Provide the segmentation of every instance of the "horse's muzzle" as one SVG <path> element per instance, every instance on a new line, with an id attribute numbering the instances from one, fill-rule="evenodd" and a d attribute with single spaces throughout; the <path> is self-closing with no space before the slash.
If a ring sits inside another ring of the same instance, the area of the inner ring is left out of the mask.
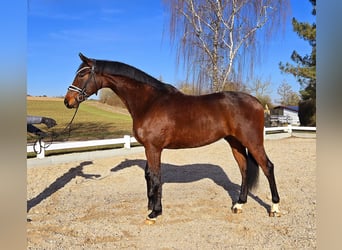
<path id="1" fill-rule="evenodd" d="M 71 105 L 68 100 L 69 99 L 65 98 L 64 101 L 65 106 L 70 109 L 75 108 L 75 105 Z"/>

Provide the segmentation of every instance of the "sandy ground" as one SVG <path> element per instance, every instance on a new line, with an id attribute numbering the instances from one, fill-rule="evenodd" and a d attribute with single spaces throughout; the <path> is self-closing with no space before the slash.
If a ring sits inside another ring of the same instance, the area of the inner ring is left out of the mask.
<path id="1" fill-rule="evenodd" d="M 148 248 L 155 249 L 316 249 L 316 179 L 315 175 L 316 163 L 316 139 L 308 138 L 288 138 L 276 140 L 265 140 L 265 148 L 274 164 L 279 193 L 281 198 L 280 208 L 283 214 L 278 218 L 268 217 L 268 210 L 271 204 L 269 187 L 265 177 L 260 170 L 259 187 L 251 192 L 242 214 L 232 214 L 231 209 L 232 203 L 238 199 L 241 175 L 226 141 L 220 141 L 208 146 L 194 149 L 174 150 L 165 150 L 162 155 L 163 189 L 163 214 L 154 225 L 146 225 L 144 221 L 147 211 L 146 186 L 144 176 L 145 156 L 143 152 L 120 156 L 97 159 L 90 161 L 71 161 L 64 163 L 28 168 L 27 173 L 27 239 L 28 249 L 144 249 Z"/>

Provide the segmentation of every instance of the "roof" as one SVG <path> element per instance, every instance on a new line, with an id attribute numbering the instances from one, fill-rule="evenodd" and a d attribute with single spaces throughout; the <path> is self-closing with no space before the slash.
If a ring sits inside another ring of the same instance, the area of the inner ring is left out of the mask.
<path id="1" fill-rule="evenodd" d="M 279 105 L 281 106 L 277 106 L 272 109 L 286 109 L 291 111 L 298 112 L 299 109 L 298 106 L 289 106 Z"/>

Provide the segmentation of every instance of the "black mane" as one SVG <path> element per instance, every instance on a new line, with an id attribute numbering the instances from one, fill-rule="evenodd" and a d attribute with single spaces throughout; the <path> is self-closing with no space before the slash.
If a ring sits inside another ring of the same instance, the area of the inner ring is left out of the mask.
<path id="1" fill-rule="evenodd" d="M 165 90 L 169 92 L 174 92 L 178 91 L 174 86 L 162 82 L 142 71 L 132 66 L 120 62 L 101 60 L 96 60 L 96 68 L 95 66 L 96 72 L 122 76 L 127 77 L 142 83 L 148 84 L 155 88 L 159 90 Z"/>

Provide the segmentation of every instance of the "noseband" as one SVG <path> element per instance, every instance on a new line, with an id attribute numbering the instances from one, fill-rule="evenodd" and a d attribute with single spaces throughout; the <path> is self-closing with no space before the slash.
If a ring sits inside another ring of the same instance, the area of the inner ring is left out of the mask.
<path id="1" fill-rule="evenodd" d="M 79 103 L 85 101 L 90 95 L 86 93 L 86 88 L 92 77 L 97 88 L 97 85 L 95 77 L 95 62 L 96 64 L 95 60 L 94 63 L 92 67 L 87 66 L 83 67 L 76 72 L 76 76 L 77 75 L 84 70 L 89 69 L 91 69 L 90 75 L 89 77 L 84 84 L 83 88 L 80 88 L 73 85 L 70 85 L 68 88 L 69 91 L 73 91 L 79 93 L 76 98 Z M 97 95 L 97 90 L 96 93 Z"/>

